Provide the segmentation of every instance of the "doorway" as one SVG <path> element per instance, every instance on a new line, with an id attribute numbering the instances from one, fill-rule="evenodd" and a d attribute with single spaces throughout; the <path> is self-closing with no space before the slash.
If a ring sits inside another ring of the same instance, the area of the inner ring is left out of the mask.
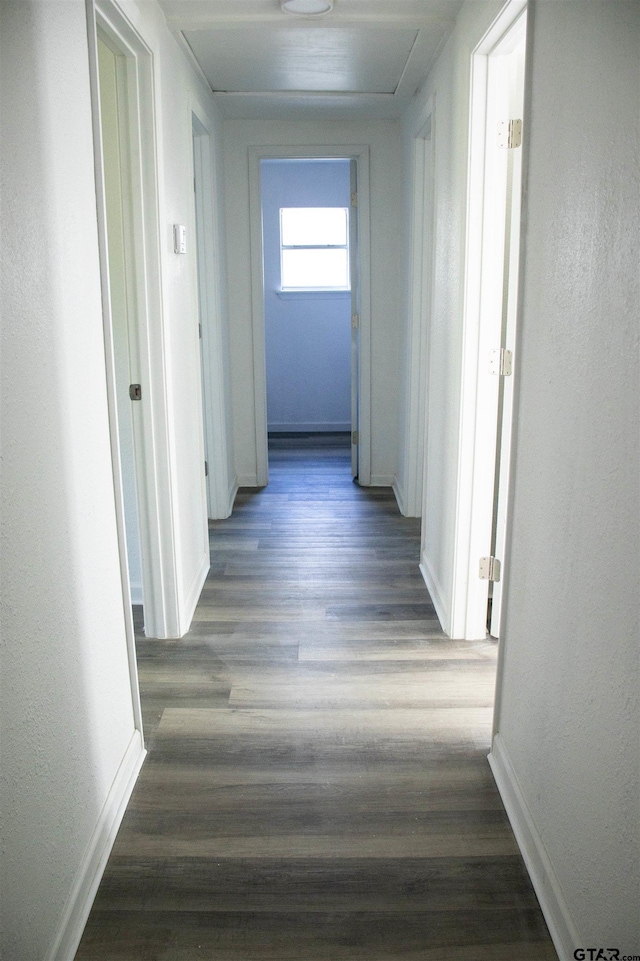
<path id="1" fill-rule="evenodd" d="M 107 388 L 122 585 L 134 704 L 138 702 L 136 662 L 131 600 L 142 600 L 145 633 L 158 637 L 179 637 L 182 629 L 177 588 L 175 535 L 171 521 L 173 515 L 167 408 L 157 192 L 158 171 L 153 141 L 146 132 L 153 129 L 154 82 L 152 54 L 113 0 L 98 0 L 88 7 L 90 69 Z"/>
<path id="2" fill-rule="evenodd" d="M 352 423 L 352 391 L 354 386 L 351 368 L 353 328 L 351 324 L 353 272 L 350 268 L 351 162 L 347 158 L 320 159 L 266 159 L 261 161 L 261 187 L 264 261 L 264 294 L 268 436 L 270 449 L 284 440 L 291 444 L 322 440 L 349 448 L 357 425 Z M 358 476 L 356 456 L 354 476 Z"/>
<path id="3" fill-rule="evenodd" d="M 371 477 L 370 428 L 371 384 L 370 357 L 369 234 L 369 154 L 367 146 L 346 146 L 342 147 L 267 148 L 250 150 L 250 199 L 251 219 L 254 373 L 256 386 L 255 401 L 257 484 L 264 487 L 268 481 L 268 451 L 269 417 L 278 415 L 278 404 L 267 377 L 268 368 L 277 369 L 277 337 L 268 341 L 267 297 L 272 295 L 286 308 L 293 306 L 303 292 L 283 289 L 280 276 L 272 292 L 266 290 L 265 283 L 271 263 L 277 273 L 282 262 L 282 236 L 278 239 L 277 252 L 269 251 L 263 229 L 263 170 L 271 170 L 281 174 L 278 163 L 288 162 L 294 165 L 302 163 L 340 164 L 349 177 L 347 200 L 349 239 L 345 247 L 350 255 L 350 282 L 339 291 L 331 291 L 329 297 L 344 301 L 346 328 L 342 341 L 352 345 L 346 356 L 341 357 L 342 380 L 341 403 L 333 409 L 325 420 L 306 408 L 311 420 L 297 419 L 298 432 L 306 425 L 339 425 L 352 451 L 352 471 L 361 485 L 368 486 Z M 285 410 L 284 419 L 271 421 L 283 431 L 283 425 L 296 423 Z M 345 358 L 350 367 L 349 384 L 345 394 Z M 280 206 L 276 206 L 277 214 L 274 231 L 280 232 Z M 298 396 L 307 400 L 302 379 Z M 295 406 L 290 395 L 289 412 Z M 280 344 L 286 342 L 286 337 L 280 337 Z M 305 175 L 310 187 L 308 170 Z"/>
<path id="4" fill-rule="evenodd" d="M 491 635 L 499 638 L 506 541 L 514 378 L 517 374 L 517 319 L 519 278 L 522 163 L 525 46 L 526 42 L 526 1 L 511 0 L 473 53 L 471 65 L 471 119 L 461 409 L 460 459 L 451 628 L 452 636 L 475 640 Z"/>
<path id="5" fill-rule="evenodd" d="M 228 448 L 229 416 L 225 403 L 225 380 L 230 376 L 224 362 L 228 352 L 223 330 L 219 277 L 220 253 L 217 234 L 214 226 L 218 219 L 214 189 L 216 172 L 210 132 L 194 110 L 192 114 L 192 129 L 195 223 L 195 241 L 199 318 L 200 358 L 201 369 L 207 510 L 209 519 L 227 518 L 231 514 L 235 494 Z"/>
<path id="6" fill-rule="evenodd" d="M 136 412 L 133 405 L 136 388 L 132 387 L 140 381 L 134 334 L 135 318 L 131 316 L 133 305 L 130 288 L 131 278 L 131 210 L 127 200 L 130 190 L 120 129 L 122 112 L 122 64 L 103 36 L 98 32 L 98 60 L 107 238 L 108 274 L 116 396 L 118 443 L 122 486 L 129 587 L 132 605 L 143 606 L 142 563 L 136 471 Z"/>

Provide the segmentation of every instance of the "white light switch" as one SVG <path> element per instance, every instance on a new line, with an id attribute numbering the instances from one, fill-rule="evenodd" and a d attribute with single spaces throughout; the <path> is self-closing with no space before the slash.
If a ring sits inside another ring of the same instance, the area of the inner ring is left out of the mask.
<path id="1" fill-rule="evenodd" d="M 174 224 L 173 231 L 174 229 L 174 252 L 177 254 L 186 254 L 186 228 L 184 225 Z"/>

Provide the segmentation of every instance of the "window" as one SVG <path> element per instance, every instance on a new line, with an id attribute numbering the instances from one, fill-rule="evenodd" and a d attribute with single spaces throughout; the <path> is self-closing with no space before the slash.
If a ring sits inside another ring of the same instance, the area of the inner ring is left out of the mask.
<path id="1" fill-rule="evenodd" d="M 286 290 L 350 290 L 348 228 L 348 208 L 325 208 L 280 208 L 281 259 L 281 289 Z"/>

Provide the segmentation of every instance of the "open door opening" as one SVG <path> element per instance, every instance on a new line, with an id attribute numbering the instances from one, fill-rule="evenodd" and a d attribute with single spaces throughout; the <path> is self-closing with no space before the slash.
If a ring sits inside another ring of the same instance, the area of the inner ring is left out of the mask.
<path id="1" fill-rule="evenodd" d="M 503 163 L 501 192 L 504 196 L 504 245 L 501 324 L 499 335 L 498 357 L 492 356 L 492 367 L 498 366 L 498 403 L 496 441 L 496 458 L 493 515 L 490 555 L 505 563 L 507 512 L 513 418 L 513 360 L 516 348 L 520 247 L 522 168 L 521 130 L 519 124 L 523 115 L 524 95 L 525 35 L 523 23 L 513 39 L 514 49 L 491 61 L 490 89 L 496 92 L 503 118 L 499 123 L 500 149 L 505 152 L 506 170 Z M 491 636 L 499 638 L 502 606 L 502 578 L 489 584 L 487 627 Z"/>
<path id="2" fill-rule="evenodd" d="M 268 484 L 268 435 L 272 425 L 292 423 L 289 411 L 283 410 L 281 419 L 274 419 L 273 382 L 266 374 L 278 339 L 268 337 L 268 298 L 292 304 L 303 292 L 284 288 L 280 276 L 283 254 L 282 237 L 271 245 L 266 235 L 263 172 L 271 166 L 291 164 L 291 170 L 298 164 L 342 164 L 345 172 L 344 192 L 339 202 L 330 203 L 347 210 L 348 243 L 308 245 L 342 247 L 346 254 L 351 283 L 333 285 L 342 288 L 329 293 L 316 290 L 313 294 L 344 301 L 343 340 L 347 341 L 339 366 L 342 372 L 341 413 L 331 412 L 324 420 L 316 414 L 307 421 L 316 432 L 320 423 L 332 430 L 341 429 L 359 485 L 368 486 L 371 482 L 371 384 L 369 186 L 369 147 L 360 145 L 333 145 L 329 147 L 309 147 L 273 146 L 249 149 L 252 286 L 252 302 L 255 448 L 255 485 L 260 487 Z M 271 234 L 278 237 L 280 230 L 280 205 L 276 205 Z M 304 381 L 299 396 L 304 401 L 313 394 Z M 292 337 L 305 333 L 304 323 L 290 329 Z M 306 187 L 314 187 L 308 174 L 314 167 L 307 167 Z M 298 433 L 305 423 L 298 409 Z M 299 201 L 297 206 L 310 206 L 312 200 Z M 309 306 L 314 299 L 304 295 Z M 334 375 L 329 364 L 329 379 Z M 283 247 L 296 247 L 294 242 Z"/>
<path id="3" fill-rule="evenodd" d="M 352 469 L 357 476 L 358 403 L 357 398 L 358 342 L 357 320 L 354 316 L 358 289 L 357 218 L 350 199 L 355 198 L 355 162 L 345 158 L 262 159 L 261 164 L 261 190 L 267 414 L 269 447 L 311 442 L 352 448 Z"/>
<path id="4" fill-rule="evenodd" d="M 116 397 L 118 445 L 122 486 L 130 596 L 133 605 L 143 607 L 142 563 L 136 471 L 135 405 L 141 398 L 141 389 L 136 353 L 134 303 L 130 288 L 133 271 L 131 243 L 132 239 L 131 211 L 128 200 L 130 196 L 130 173 L 127 167 L 125 146 L 122 141 L 122 126 L 127 107 L 123 102 L 123 62 L 98 33 L 98 59 L 108 263 L 108 276 Z"/>
<path id="5" fill-rule="evenodd" d="M 505 555 L 514 378 L 517 367 L 516 343 L 521 219 L 523 115 L 526 30 L 526 3 L 522 0 L 511 0 L 472 56 L 470 157 L 461 408 L 460 457 L 451 631 L 452 636 L 475 640 L 491 635 L 499 638 Z"/>

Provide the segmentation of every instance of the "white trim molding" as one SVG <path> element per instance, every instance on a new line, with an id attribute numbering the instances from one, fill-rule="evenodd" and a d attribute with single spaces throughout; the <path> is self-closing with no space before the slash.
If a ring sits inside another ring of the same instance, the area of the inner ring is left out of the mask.
<path id="1" fill-rule="evenodd" d="M 490 377 L 488 370 L 490 349 L 500 344 L 504 277 L 506 204 L 506 152 L 494 149 L 494 136 L 497 91 L 495 65 L 523 34 L 526 23 L 527 0 L 509 0 L 471 55 L 471 75 L 464 287 L 462 368 L 460 389 L 459 454 L 456 494 L 456 518 L 454 542 L 454 567 L 450 630 L 451 636 L 473 640 L 485 638 L 487 631 L 488 582 L 478 577 L 479 558 L 491 554 L 499 408 L 499 377 Z"/>
<path id="2" fill-rule="evenodd" d="M 75 955 L 81 938 L 120 825 L 146 755 L 140 731 L 135 730 L 110 789 L 71 888 L 54 943 L 46 957 L 46 961 L 70 961 Z"/>
<path id="3" fill-rule="evenodd" d="M 133 421 L 142 569 L 142 587 L 146 633 L 158 637 L 176 637 L 181 633 L 173 497 L 173 466 L 169 435 L 158 199 L 158 165 L 153 54 L 114 0 L 86 0 L 96 175 L 97 211 L 102 283 L 107 385 L 124 599 L 129 600 L 128 575 L 117 415 L 109 275 L 97 50 L 97 30 L 122 61 L 120 67 L 123 102 L 122 132 L 131 196 L 131 208 L 128 226 L 128 242 L 135 254 L 130 285 L 133 327 L 130 339 L 132 377 L 143 386 L 143 403 L 136 405 Z"/>
<path id="4" fill-rule="evenodd" d="M 516 773 L 500 734 L 493 737 L 492 749 L 488 759 L 499 791 L 539 902 L 560 961 L 572 961 L 575 949 L 583 943 L 573 923 L 558 880 L 541 836 L 536 826 L 517 778 Z"/>
<path id="5" fill-rule="evenodd" d="M 419 568 L 434 606 L 437 615 L 443 630 L 446 633 L 450 633 L 449 627 L 450 623 L 451 613 L 446 600 L 447 596 L 440 583 L 424 551 L 423 551 Z"/>
<path id="6" fill-rule="evenodd" d="M 413 132 L 412 157 L 411 253 L 409 269 L 409 297 L 407 419 L 404 442 L 404 472 L 403 515 L 419 517 L 422 513 L 425 466 L 426 426 L 428 422 L 428 390 L 429 334 L 432 310 L 433 272 L 433 254 L 435 243 L 435 221 L 433 208 L 435 193 L 434 137 L 435 133 L 435 94 L 428 101 Z"/>
<path id="7" fill-rule="evenodd" d="M 219 519 L 228 517 L 230 462 L 229 440 L 227 429 L 227 399 L 225 393 L 224 359 L 227 353 L 223 328 L 223 312 L 220 293 L 222 288 L 221 271 L 220 240 L 215 224 L 218 220 L 217 200 L 214 188 L 216 171 L 212 139 L 213 134 L 207 125 L 207 117 L 194 102 L 191 107 L 195 200 L 196 260 L 196 276 L 193 281 L 197 284 L 201 329 L 201 349 L 203 401 L 203 425 L 208 473 L 206 483 L 209 519 Z"/>
<path id="8" fill-rule="evenodd" d="M 184 628 L 183 634 L 189 630 L 203 587 L 210 569 L 210 554 L 208 534 L 207 528 L 207 545 L 205 554 L 202 556 L 200 565 L 196 571 L 194 578 L 185 598 L 182 614 L 182 624 Z"/>

